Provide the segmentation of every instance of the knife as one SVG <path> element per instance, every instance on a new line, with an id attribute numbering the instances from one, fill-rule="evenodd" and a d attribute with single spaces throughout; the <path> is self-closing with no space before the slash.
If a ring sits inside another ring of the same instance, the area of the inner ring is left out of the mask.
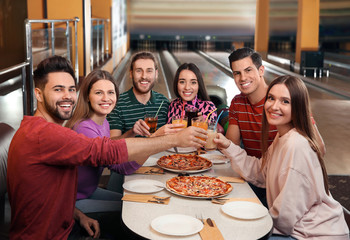
<path id="1" fill-rule="evenodd" d="M 206 220 L 208 224 L 210 227 L 214 227 L 214 225 L 211 219 L 209 218 Z"/>

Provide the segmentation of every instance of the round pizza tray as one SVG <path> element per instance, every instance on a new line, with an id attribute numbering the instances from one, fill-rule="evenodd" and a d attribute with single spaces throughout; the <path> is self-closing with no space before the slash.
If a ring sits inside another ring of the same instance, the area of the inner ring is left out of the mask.
<path id="1" fill-rule="evenodd" d="M 165 170 L 177 173 L 198 173 L 206 171 L 211 169 L 213 167 L 211 166 L 209 167 L 204 169 L 192 170 L 182 170 L 167 168 L 160 166 L 157 163 L 157 166 Z"/>
<path id="2" fill-rule="evenodd" d="M 201 199 L 206 200 L 214 198 L 220 198 L 226 196 L 232 191 L 233 187 L 232 187 L 231 191 L 228 192 L 228 193 L 220 195 L 209 197 L 203 197 L 193 196 L 183 195 L 175 192 L 166 186 L 165 189 L 171 193 L 176 195 L 179 196 L 189 198 L 197 199 Z"/>
<path id="3" fill-rule="evenodd" d="M 233 188 L 231 184 L 231 189 L 226 193 L 218 195 L 212 196 L 197 196 L 185 195 L 177 192 L 168 187 L 168 186 L 167 182 L 173 178 L 167 180 L 165 185 L 165 189 L 171 193 L 175 194 L 176 195 L 189 198 L 202 199 L 207 199 L 218 198 L 226 196 L 231 192 Z M 222 182 L 225 182 L 217 178 L 211 177 L 209 175 L 209 178 L 212 178 L 218 180 Z M 195 176 L 193 177 L 197 177 L 201 178 L 201 176 Z M 205 177 L 207 176 L 202 176 Z M 230 183 L 225 183 L 228 184 Z M 175 176 L 174 178 L 176 178 Z"/>
<path id="4" fill-rule="evenodd" d="M 157 166 L 165 170 L 177 173 L 198 173 L 206 171 L 211 169 L 213 165 L 211 161 L 209 159 L 202 157 L 200 157 L 206 160 L 210 165 L 211 166 L 204 166 L 203 168 L 194 170 L 177 169 L 173 168 L 169 168 L 159 165 L 158 160 L 157 162 Z M 162 156 L 165 157 L 167 156 Z M 179 155 L 181 155 L 180 153 Z M 169 156 L 171 156 L 170 154 Z"/>

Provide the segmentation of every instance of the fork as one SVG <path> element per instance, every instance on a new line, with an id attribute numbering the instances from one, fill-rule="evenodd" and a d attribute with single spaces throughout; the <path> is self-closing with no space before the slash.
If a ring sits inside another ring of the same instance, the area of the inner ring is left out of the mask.
<path id="1" fill-rule="evenodd" d="M 159 201 L 164 201 L 168 199 L 170 199 L 171 196 L 167 196 L 169 197 L 152 197 L 155 199 Z"/>
<path id="2" fill-rule="evenodd" d="M 151 202 L 161 204 L 165 204 L 165 202 L 161 200 L 148 200 L 148 202 Z"/>
<path id="3" fill-rule="evenodd" d="M 228 199 L 226 198 L 211 198 L 211 201 L 214 203 L 221 204 L 221 205 L 225 204 Z"/>
<path id="4" fill-rule="evenodd" d="M 164 174 L 164 172 L 162 172 L 162 169 L 156 170 L 151 169 L 147 171 L 144 173 L 149 173 L 160 174 Z"/>
<path id="5" fill-rule="evenodd" d="M 196 218 L 202 222 L 204 225 L 204 221 L 202 215 L 203 214 L 198 214 L 198 216 L 196 213 Z"/>

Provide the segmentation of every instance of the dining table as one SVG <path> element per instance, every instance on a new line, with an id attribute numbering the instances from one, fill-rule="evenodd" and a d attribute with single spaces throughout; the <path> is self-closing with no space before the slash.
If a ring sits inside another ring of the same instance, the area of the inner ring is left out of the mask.
<path id="1" fill-rule="evenodd" d="M 205 219 L 209 218 L 214 221 L 224 240 L 246 240 L 259 239 L 267 235 L 271 232 L 273 225 L 272 219 L 268 212 L 262 217 L 254 218 L 242 218 L 230 216 L 223 211 L 223 205 L 213 203 L 210 198 L 205 198 L 201 199 L 174 194 L 165 187 L 160 187 L 157 191 L 149 194 L 156 195 L 160 197 L 170 197 L 168 204 L 158 204 L 146 202 L 123 201 L 122 208 L 122 220 L 126 227 L 135 234 L 147 239 L 158 240 L 180 239 L 189 240 L 198 240 L 202 239 L 200 233 L 196 232 L 192 234 L 179 236 L 175 234 L 168 234 L 155 230 L 152 224 L 157 218 L 170 216 L 184 215 L 198 219 Z M 218 164 L 213 164 L 209 170 L 189 174 L 193 176 L 230 177 L 234 177 L 241 178 L 238 174 L 232 170 L 230 161 L 228 159 Z M 257 199 L 255 194 L 246 181 L 230 183 L 232 187 L 232 191 L 223 198 L 236 199 L 241 200 L 240 203 L 244 203 L 245 199 Z M 165 186 L 166 181 L 174 177 L 178 176 L 178 172 L 164 170 L 164 174 L 133 174 L 125 176 L 124 185 L 131 181 L 139 180 L 140 181 L 146 181 L 153 180 L 161 183 Z M 174 154 L 173 152 L 166 151 L 150 156 L 143 166 L 156 166 L 159 158 L 166 155 Z M 124 196 L 129 194 L 141 194 L 136 191 L 136 193 L 131 189 L 127 190 L 124 187 Z M 222 154 L 216 150 L 215 153 Z"/>

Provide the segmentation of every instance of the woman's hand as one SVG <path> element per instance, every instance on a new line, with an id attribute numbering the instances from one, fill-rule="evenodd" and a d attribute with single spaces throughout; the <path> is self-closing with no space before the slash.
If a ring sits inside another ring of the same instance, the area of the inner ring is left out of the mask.
<path id="1" fill-rule="evenodd" d="M 231 142 L 231 141 L 226 138 L 223 134 L 219 133 L 215 136 L 217 137 L 213 140 L 217 145 L 217 148 L 220 149 L 226 149 L 230 146 Z"/>

